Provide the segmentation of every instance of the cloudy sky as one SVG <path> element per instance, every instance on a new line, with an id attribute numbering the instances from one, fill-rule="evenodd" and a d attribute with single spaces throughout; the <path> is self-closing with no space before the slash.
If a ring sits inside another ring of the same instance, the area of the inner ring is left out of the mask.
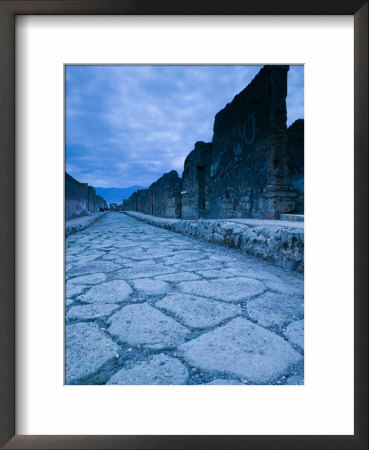
<path id="1" fill-rule="evenodd" d="M 211 142 L 215 114 L 234 98 L 256 75 L 262 66 L 66 66 L 66 171 L 80 182 L 86 182 L 96 187 L 126 187 L 134 185 L 148 186 L 166 172 L 176 169 L 181 177 L 185 157 L 194 147 L 194 143 L 199 140 Z M 304 117 L 303 66 L 291 66 L 288 75 L 288 94 L 287 99 L 288 125 Z"/>

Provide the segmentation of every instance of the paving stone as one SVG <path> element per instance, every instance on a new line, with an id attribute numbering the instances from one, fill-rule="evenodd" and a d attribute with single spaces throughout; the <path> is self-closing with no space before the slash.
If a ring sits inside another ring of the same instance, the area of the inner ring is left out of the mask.
<path id="1" fill-rule="evenodd" d="M 139 263 L 143 263 L 147 264 L 147 261 L 139 261 L 141 262 L 131 260 L 126 258 L 118 258 L 113 260 L 112 260 L 115 264 L 119 264 L 119 265 L 127 267 L 132 266 L 136 266 L 138 262 Z"/>
<path id="2" fill-rule="evenodd" d="M 106 254 L 99 259 L 102 261 L 110 261 L 116 263 L 117 260 L 121 260 L 122 258 L 119 256 L 115 254 L 112 254 L 108 253 Z M 131 261 L 129 260 L 127 259 L 127 261 Z"/>
<path id="3" fill-rule="evenodd" d="M 267 384 L 284 374 L 291 365 L 302 361 L 303 357 L 289 344 L 283 339 L 275 334 L 243 318 L 236 318 L 227 324 L 207 333 L 193 340 L 183 344 L 178 348 L 187 362 L 203 371 L 223 373 L 229 376 L 244 379 L 260 384 Z"/>
<path id="4" fill-rule="evenodd" d="M 111 324 L 109 331 L 110 334 L 117 337 L 122 342 L 134 346 L 141 346 L 152 349 L 174 348 L 185 340 L 188 335 L 188 330 L 174 320 L 145 303 L 141 304 L 126 306 L 109 318 L 108 323 Z"/>
<path id="5" fill-rule="evenodd" d="M 298 375 L 293 375 L 289 377 L 288 378 L 286 384 L 289 385 L 304 385 L 304 376 L 300 374 Z"/>
<path id="6" fill-rule="evenodd" d="M 69 282 L 66 285 L 66 298 L 72 298 L 80 294 L 82 294 L 80 293 L 89 286 L 86 285 L 70 285 Z"/>
<path id="7" fill-rule="evenodd" d="M 216 379 L 208 383 L 205 384 L 209 385 L 243 385 L 243 383 L 239 381 L 235 380 L 234 380 Z"/>
<path id="8" fill-rule="evenodd" d="M 265 288 L 262 282 L 250 278 L 242 277 L 231 278 L 183 282 L 179 284 L 179 289 L 184 292 L 230 302 L 244 301 L 249 299 L 264 292 Z"/>
<path id="9" fill-rule="evenodd" d="M 99 329 L 98 325 L 91 323 L 79 323 L 66 326 L 66 384 L 77 384 L 79 379 L 88 377 L 100 370 L 102 366 L 115 357 L 119 346 L 111 339 L 103 334 Z"/>
<path id="10" fill-rule="evenodd" d="M 227 256 L 223 254 L 219 255 L 217 254 L 213 254 L 215 255 L 211 255 L 209 259 L 213 261 L 219 261 L 223 262 L 232 263 L 238 262 L 236 258 L 231 256 Z"/>
<path id="11" fill-rule="evenodd" d="M 265 280 L 266 286 L 270 289 L 284 294 L 293 295 L 297 295 L 304 296 L 304 285 L 303 280 L 297 280 L 287 276 L 284 280 L 280 279 L 276 280 L 268 280 L 270 279 Z"/>
<path id="12" fill-rule="evenodd" d="M 285 333 L 284 334 L 288 340 L 292 343 L 297 345 L 301 348 L 303 349 L 304 347 L 304 320 L 302 319 L 303 320 L 296 321 L 287 326 Z"/>
<path id="13" fill-rule="evenodd" d="M 203 260 L 201 261 L 183 262 L 179 264 L 174 264 L 172 267 L 178 271 L 189 271 L 191 272 L 205 270 L 217 269 L 221 269 L 225 265 L 220 261 L 213 261 Z"/>
<path id="14" fill-rule="evenodd" d="M 80 284 L 90 285 L 99 284 L 105 282 L 107 278 L 105 274 L 103 273 L 97 273 L 89 275 L 81 276 L 68 280 L 68 283 L 73 284 Z"/>
<path id="15" fill-rule="evenodd" d="M 122 269 L 115 274 L 116 277 L 120 279 L 135 279 L 152 277 L 163 274 L 176 272 L 176 270 L 161 264 L 156 264 L 155 261 L 152 261 L 152 264 L 135 265 L 132 267 Z"/>
<path id="16" fill-rule="evenodd" d="M 157 280 L 162 280 L 170 282 L 174 282 L 189 281 L 194 280 L 201 279 L 201 277 L 193 273 L 189 272 L 176 272 L 178 273 L 167 274 L 161 275 L 156 277 Z"/>
<path id="17" fill-rule="evenodd" d="M 279 294 L 271 292 L 267 292 L 255 299 L 251 300 L 247 303 L 247 311 L 250 318 L 256 321 L 261 325 L 266 327 L 277 326 L 281 326 L 286 323 L 296 320 L 302 317 L 304 312 L 304 303 L 303 298 L 296 296 L 292 296 L 284 294 Z"/>
<path id="18" fill-rule="evenodd" d="M 156 355 L 149 361 L 137 364 L 131 368 L 126 369 L 122 369 L 111 377 L 107 384 L 124 385 L 181 385 L 186 384 L 188 377 L 188 370 L 179 360 L 163 354 Z"/>
<path id="19" fill-rule="evenodd" d="M 133 282 L 135 289 L 142 293 L 146 295 L 157 295 L 164 294 L 171 289 L 170 285 L 164 281 L 142 278 L 144 279 L 138 279 Z"/>
<path id="20" fill-rule="evenodd" d="M 130 296 L 133 291 L 131 287 L 123 280 L 115 280 L 107 282 L 94 286 L 88 290 L 85 294 L 79 296 L 77 300 L 88 303 L 117 303 L 126 302 L 130 300 Z"/>
<path id="21" fill-rule="evenodd" d="M 281 269 L 275 266 L 268 265 L 262 261 L 257 265 L 255 271 L 255 266 L 250 268 L 246 267 L 245 269 L 249 272 L 251 277 L 257 279 L 265 281 L 271 282 L 270 286 L 276 286 L 276 284 L 282 285 L 283 288 L 284 282 L 281 283 L 281 274 L 275 275 L 269 271 L 272 270 L 280 272 Z M 282 276 L 287 282 L 291 280 L 292 277 L 285 271 L 285 272 Z M 303 289 L 298 289 L 303 291 Z"/>
<path id="22" fill-rule="evenodd" d="M 176 292 L 167 295 L 162 299 L 156 302 L 155 306 L 159 308 L 174 314 L 189 327 L 202 329 L 214 326 L 229 318 L 234 317 L 242 313 L 240 306 L 227 304 L 210 299 Z"/>
<path id="23" fill-rule="evenodd" d="M 173 241 L 167 241 L 166 243 L 166 247 L 175 251 L 182 251 L 191 250 L 194 248 L 194 244 L 193 242 L 189 243 L 185 243 L 177 242 L 173 243 Z"/>
<path id="24" fill-rule="evenodd" d="M 250 268 L 243 268 L 229 267 L 224 269 L 225 272 L 230 274 L 231 275 L 236 276 L 243 277 L 245 276 L 250 278 L 254 278 L 254 270 Z"/>
<path id="25" fill-rule="evenodd" d="M 67 261 L 69 264 L 69 262 L 73 264 L 77 263 L 78 265 L 87 264 L 87 263 L 95 261 L 95 260 L 103 255 L 102 251 L 98 254 L 84 255 L 83 253 L 72 256 L 71 255 L 71 259 Z"/>
<path id="26" fill-rule="evenodd" d="M 66 257 L 65 261 L 67 265 L 68 264 L 78 263 L 79 259 L 78 260 L 78 255 L 74 255 L 70 254 Z"/>
<path id="27" fill-rule="evenodd" d="M 160 250 L 156 248 L 148 248 L 147 250 L 147 254 L 150 255 L 150 259 L 155 259 L 171 257 L 171 256 L 177 254 L 170 249 L 165 248 Z"/>
<path id="28" fill-rule="evenodd" d="M 228 269 L 215 269 L 211 270 L 197 271 L 197 273 L 206 278 L 230 278 L 235 277 L 235 275 L 227 270 Z M 245 276 L 245 273 L 243 273 L 243 276 Z"/>
<path id="29" fill-rule="evenodd" d="M 142 248 L 138 247 L 134 248 L 122 251 L 122 252 L 119 257 L 122 257 L 130 259 L 134 261 L 147 260 L 153 260 L 155 257 L 149 252 L 144 251 Z M 163 253 L 163 257 L 167 255 L 167 253 Z"/>
<path id="30" fill-rule="evenodd" d="M 122 241 L 115 241 L 115 247 L 120 250 L 114 250 L 110 252 L 115 254 L 119 256 L 128 249 L 131 251 L 131 250 L 139 247 L 138 243 L 134 242 L 130 242 L 129 240 L 125 239 Z"/>
<path id="31" fill-rule="evenodd" d="M 67 273 L 68 277 L 72 277 L 80 275 L 99 273 L 104 272 L 111 272 L 121 268 L 121 266 L 108 261 L 96 261 L 86 264 L 82 264 L 74 267 Z"/>
<path id="32" fill-rule="evenodd" d="M 151 264 L 153 265 L 158 264 L 153 260 L 145 260 L 139 261 L 129 260 L 125 258 L 122 259 L 119 259 L 114 261 L 118 264 L 121 264 L 125 269 L 133 267 L 143 266 L 147 267 Z M 116 272 L 116 275 L 119 275 L 120 271 Z"/>
<path id="33" fill-rule="evenodd" d="M 89 320 L 97 318 L 109 316 L 112 312 L 118 309 L 119 307 L 118 305 L 106 304 L 91 304 L 93 305 L 74 306 L 70 308 L 66 316 L 67 320 L 74 320 L 78 319 Z"/>
<path id="34" fill-rule="evenodd" d="M 206 256 L 207 255 L 201 252 L 193 252 L 187 251 L 189 252 L 178 252 L 172 256 L 164 258 L 164 263 L 168 265 L 170 265 L 185 262 L 197 261 L 201 260 L 205 260 Z"/>

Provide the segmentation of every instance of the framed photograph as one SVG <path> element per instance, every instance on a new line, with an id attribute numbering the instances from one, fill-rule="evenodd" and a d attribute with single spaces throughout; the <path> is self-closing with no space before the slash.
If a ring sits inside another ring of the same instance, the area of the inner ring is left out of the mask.
<path id="1" fill-rule="evenodd" d="M 129 3 L 123 1 L 0 1 L 1 45 L 1 176 L 4 211 L 2 217 L 1 300 L 1 446 L 7 448 L 367 448 L 367 313 L 368 5 L 365 1 L 321 2 L 247 2 L 209 3 L 181 2 Z"/>

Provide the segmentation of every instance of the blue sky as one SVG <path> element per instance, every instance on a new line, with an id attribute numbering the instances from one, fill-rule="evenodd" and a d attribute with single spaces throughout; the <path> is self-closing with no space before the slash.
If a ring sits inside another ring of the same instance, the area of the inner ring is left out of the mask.
<path id="1" fill-rule="evenodd" d="M 194 143 L 199 140 L 211 142 L 215 114 L 221 109 L 254 78 L 262 66 L 66 66 L 66 171 L 81 182 L 86 182 L 96 187 L 126 187 L 134 185 L 148 186 L 166 172 L 176 169 L 181 177 L 185 157 L 194 147 Z M 303 66 L 291 66 L 288 75 L 288 94 L 287 99 L 288 125 L 304 115 L 304 83 Z"/>

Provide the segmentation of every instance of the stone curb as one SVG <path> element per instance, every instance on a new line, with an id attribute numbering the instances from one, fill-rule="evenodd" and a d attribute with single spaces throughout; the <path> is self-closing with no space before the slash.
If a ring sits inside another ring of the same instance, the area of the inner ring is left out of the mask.
<path id="1" fill-rule="evenodd" d="M 302 273 L 304 272 L 304 230 L 300 228 L 272 225 L 268 225 L 252 227 L 247 225 L 225 220 L 219 220 L 215 219 L 211 220 L 193 220 L 167 219 L 130 211 L 125 211 L 124 213 L 148 224 L 163 228 L 209 242 L 211 242 L 237 249 L 244 253 L 248 253 L 261 258 L 267 261 L 282 267 L 287 270 Z"/>
<path id="2" fill-rule="evenodd" d="M 68 221 L 66 221 L 65 230 L 65 237 L 67 237 L 72 234 L 83 230 L 95 222 L 106 214 L 108 213 L 106 212 L 102 212 L 101 214 L 91 215 L 93 216 L 88 216 L 90 220 L 88 220 L 86 215 L 86 221 L 82 223 L 78 224 L 68 224 Z M 74 220 L 73 218 L 70 222 L 71 222 L 75 221 Z"/>

